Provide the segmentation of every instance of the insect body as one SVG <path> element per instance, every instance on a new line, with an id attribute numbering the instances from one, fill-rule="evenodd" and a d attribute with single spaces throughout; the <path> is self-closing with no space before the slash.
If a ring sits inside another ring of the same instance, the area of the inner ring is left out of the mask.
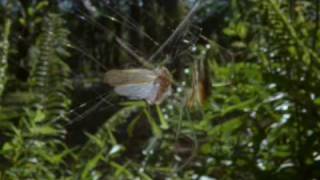
<path id="1" fill-rule="evenodd" d="M 142 69 L 113 70 L 108 71 L 105 75 L 104 81 L 111 86 L 114 87 L 115 92 L 120 95 L 128 97 L 130 99 L 141 99 L 146 100 L 150 104 L 159 104 L 171 93 L 171 89 L 172 79 L 171 75 L 167 68 L 163 67 L 162 68 L 158 68 L 154 70 Z"/>
<path id="2" fill-rule="evenodd" d="M 204 106 L 210 94 L 210 87 L 209 66 L 206 61 L 202 60 L 201 60 L 194 63 L 193 71 L 192 76 L 192 89 L 191 94 L 188 100 L 187 101 L 187 105 L 189 108 L 193 108 L 196 106 L 200 106 L 200 107 Z"/>

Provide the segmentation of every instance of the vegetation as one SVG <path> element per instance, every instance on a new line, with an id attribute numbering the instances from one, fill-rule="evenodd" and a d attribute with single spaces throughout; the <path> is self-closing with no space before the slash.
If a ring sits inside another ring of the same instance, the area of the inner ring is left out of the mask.
<path id="1" fill-rule="evenodd" d="M 320 179 L 320 30 L 320 1 L 294 0 L 287 1 L 279 0 L 208 0 L 200 1 L 195 13 L 189 13 L 197 2 L 184 0 L 160 1 L 141 0 L 79 1 L 48 1 L 44 0 L 24 1 L 10 1 L 0 0 L 0 170 L 0 179 L 210 179 Z M 146 64 L 153 66 L 166 66 L 174 76 L 174 91 L 161 105 L 151 106 L 142 101 L 131 101 L 117 95 L 103 81 L 104 72 L 111 69 L 145 68 Z"/>

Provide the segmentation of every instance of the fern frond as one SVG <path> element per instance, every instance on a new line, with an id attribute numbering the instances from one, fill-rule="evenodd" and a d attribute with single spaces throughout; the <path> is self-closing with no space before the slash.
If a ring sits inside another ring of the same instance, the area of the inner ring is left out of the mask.
<path id="1" fill-rule="evenodd" d="M 68 95 L 68 93 L 71 89 L 71 82 L 69 79 L 70 69 L 63 59 L 69 56 L 69 54 L 66 48 L 69 43 L 67 38 L 69 31 L 64 28 L 64 23 L 61 17 L 55 14 L 49 14 L 45 19 L 43 27 L 43 33 L 39 36 L 36 47 L 35 53 L 34 66 L 32 67 L 30 83 L 32 91 L 37 92 L 39 101 L 35 105 L 40 108 L 44 109 L 48 114 L 48 119 L 56 119 L 56 117 L 65 114 L 70 102 Z"/>
<path id="2" fill-rule="evenodd" d="M 69 92 L 72 88 L 69 78 L 70 70 L 68 66 L 64 61 L 69 55 L 66 46 L 68 43 L 68 31 L 64 26 L 64 22 L 62 18 L 55 14 L 48 14 L 43 20 L 42 31 L 37 40 L 35 45 L 31 47 L 29 57 L 31 68 L 28 82 L 29 88 L 29 95 L 34 96 L 29 104 L 23 105 L 22 112 L 19 117 L 19 123 L 12 126 L 11 131 L 7 135 L 13 138 L 6 142 L 2 151 L 3 155 L 14 162 L 8 169 L 6 173 L 7 179 L 28 179 L 35 176 L 41 179 L 57 179 L 61 170 L 64 165 L 64 159 L 69 151 L 64 145 L 62 140 L 66 132 L 62 124 L 56 121 L 58 119 L 63 119 L 69 107 L 70 103 Z"/>
<path id="3" fill-rule="evenodd" d="M 7 74 L 6 74 L 8 66 L 8 57 L 10 45 L 9 42 L 9 38 L 11 30 L 11 19 L 7 19 L 4 26 L 3 38 L 2 42 L 0 42 L 0 81 L 0 97 L 1 97 L 3 92 L 6 85 L 7 79 Z"/>

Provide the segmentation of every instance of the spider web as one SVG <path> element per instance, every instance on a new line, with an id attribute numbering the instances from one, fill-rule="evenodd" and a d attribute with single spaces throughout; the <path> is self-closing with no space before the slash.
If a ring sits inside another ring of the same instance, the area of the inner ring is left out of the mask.
<path id="1" fill-rule="evenodd" d="M 97 27 L 102 30 L 112 33 L 121 41 L 117 45 L 120 49 L 132 56 L 136 59 L 140 58 L 149 63 L 154 63 L 155 59 L 163 59 L 168 56 L 170 57 L 168 61 L 163 64 L 171 63 L 182 56 L 188 55 L 190 49 L 197 41 L 201 32 L 200 28 L 192 24 L 192 16 L 198 8 L 198 4 L 193 5 L 190 10 L 177 27 L 173 29 L 168 29 L 171 33 L 167 39 L 163 42 L 158 42 L 146 32 L 140 29 L 137 22 L 129 16 L 124 15 L 120 10 L 111 6 L 109 1 L 105 0 L 103 6 L 113 14 L 111 15 L 102 15 L 112 21 L 124 24 L 127 29 L 135 31 L 138 34 L 149 40 L 157 50 L 153 53 L 147 59 L 139 49 L 133 47 L 123 39 L 117 37 L 116 32 L 109 31 L 108 27 L 102 24 L 95 19 L 98 11 L 92 3 L 88 0 L 83 0 L 86 9 L 89 13 L 77 10 L 73 16 L 79 20 Z M 105 93 L 100 90 L 93 90 L 91 97 L 81 102 L 74 102 L 73 107 L 69 112 L 71 119 L 69 125 L 86 119 L 90 114 L 99 112 L 117 105 L 111 101 L 110 95 L 105 95 L 110 92 L 105 89 Z M 71 45 L 73 49 L 80 53 L 93 63 L 97 65 L 98 69 L 102 69 L 103 71 L 98 71 L 102 75 L 107 69 L 98 58 L 86 51 L 85 47 L 76 46 L 75 43 Z M 76 83 L 84 84 L 82 75 L 78 75 L 76 71 L 74 75 Z M 102 79 L 102 77 L 97 75 L 98 79 Z M 93 87 L 92 84 L 88 86 Z"/>

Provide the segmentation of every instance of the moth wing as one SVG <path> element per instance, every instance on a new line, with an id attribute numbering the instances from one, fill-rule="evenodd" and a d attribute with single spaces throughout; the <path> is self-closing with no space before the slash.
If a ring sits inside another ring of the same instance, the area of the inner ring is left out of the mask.
<path id="1" fill-rule="evenodd" d="M 156 79 L 157 75 L 154 71 L 146 69 L 130 69 L 126 70 L 111 70 L 106 73 L 103 81 L 111 86 L 117 86 L 129 84 L 141 84 L 153 82 Z"/>
<path id="2" fill-rule="evenodd" d="M 144 99 L 148 101 L 148 102 L 152 104 L 153 103 L 155 99 L 159 88 L 157 85 L 152 82 L 150 83 L 145 83 L 133 84 L 129 84 L 117 86 L 115 88 L 115 92 L 120 95 L 128 97 L 130 99 Z"/>

